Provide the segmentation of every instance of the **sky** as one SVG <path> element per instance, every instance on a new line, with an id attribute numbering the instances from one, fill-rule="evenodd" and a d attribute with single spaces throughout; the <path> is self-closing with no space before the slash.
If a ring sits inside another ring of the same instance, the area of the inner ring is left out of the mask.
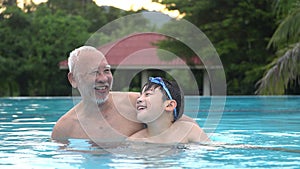
<path id="1" fill-rule="evenodd" d="M 112 6 L 125 10 L 131 10 L 136 11 L 142 8 L 143 8 L 150 11 L 159 11 L 163 13 L 167 14 L 171 17 L 182 17 L 182 15 L 180 15 L 179 11 L 170 11 L 166 9 L 165 5 L 160 4 L 155 2 L 153 2 L 150 0 L 94 0 L 97 5 L 102 6 Z M 29 1 L 31 0 L 19 0 L 18 1 L 18 6 L 21 7 L 23 6 L 24 2 Z M 32 1 L 37 4 L 48 1 L 46 0 L 32 0 Z"/>

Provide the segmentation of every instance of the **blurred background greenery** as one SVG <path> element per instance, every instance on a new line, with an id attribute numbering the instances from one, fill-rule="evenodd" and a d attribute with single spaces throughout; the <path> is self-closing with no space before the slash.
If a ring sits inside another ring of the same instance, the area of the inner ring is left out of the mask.
<path id="1" fill-rule="evenodd" d="M 159 3 L 164 4 L 168 10 L 178 10 L 184 18 L 195 25 L 206 34 L 218 52 L 225 70 L 227 82 L 227 95 L 278 94 L 300 94 L 300 0 L 185 0 L 159 0 Z M 99 6 L 91 0 L 49 0 L 41 4 L 27 3 L 23 8 L 17 7 L 17 0 L 0 0 L 0 96 L 67 96 L 72 94 L 70 85 L 67 80 L 67 70 L 58 69 L 58 63 L 68 57 L 69 52 L 78 46 L 82 46 L 91 35 L 105 24 L 122 16 L 146 10 L 142 8 L 137 11 L 126 11 L 115 7 Z M 141 83 L 133 81 L 132 88 L 137 88 Z M 172 51 L 172 43 L 168 48 Z M 174 50 L 179 50 L 175 45 Z"/>

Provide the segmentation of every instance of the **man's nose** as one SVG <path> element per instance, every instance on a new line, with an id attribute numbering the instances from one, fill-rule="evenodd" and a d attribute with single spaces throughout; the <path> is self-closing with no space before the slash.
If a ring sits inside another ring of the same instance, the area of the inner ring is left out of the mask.
<path id="1" fill-rule="evenodd" d="M 107 81 L 107 76 L 104 75 L 106 74 L 100 73 L 99 72 L 96 76 L 96 81 L 99 82 L 103 82 Z"/>

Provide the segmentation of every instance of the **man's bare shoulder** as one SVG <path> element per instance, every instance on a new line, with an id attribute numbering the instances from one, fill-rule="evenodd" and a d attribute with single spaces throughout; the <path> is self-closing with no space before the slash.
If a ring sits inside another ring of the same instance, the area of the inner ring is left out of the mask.
<path id="1" fill-rule="evenodd" d="M 61 117 L 57 122 L 58 123 L 65 122 L 69 120 L 72 120 L 73 122 L 74 118 L 78 117 L 76 115 L 76 110 L 78 105 L 76 105 L 72 108 L 62 116 Z"/>
<path id="2" fill-rule="evenodd" d="M 59 118 L 59 120 L 58 120 L 53 128 L 53 129 L 51 137 L 53 139 L 60 139 L 66 136 L 67 136 L 73 125 L 72 124 L 76 119 L 76 115 L 75 108 L 74 106 L 73 108 L 69 110 L 69 111 Z"/>

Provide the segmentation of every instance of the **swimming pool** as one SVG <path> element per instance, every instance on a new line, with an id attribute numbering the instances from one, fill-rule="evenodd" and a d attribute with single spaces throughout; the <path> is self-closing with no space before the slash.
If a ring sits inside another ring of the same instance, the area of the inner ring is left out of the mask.
<path id="1" fill-rule="evenodd" d="M 145 144 L 137 145 L 136 153 L 124 146 L 115 147 L 114 150 L 122 153 L 110 153 L 100 148 L 94 147 L 85 140 L 72 139 L 68 144 L 57 143 L 50 140 L 51 131 L 57 119 L 74 105 L 71 98 L 0 98 L 0 168 L 133 168 L 237 168 L 299 168 L 300 164 L 300 96 L 277 96 L 273 97 L 245 96 L 230 96 L 226 98 L 226 103 L 222 117 L 218 125 L 211 138 L 217 142 L 223 142 L 223 144 L 199 145 L 180 145 L 169 147 L 167 152 L 157 155 L 149 156 L 139 155 L 139 151 L 160 152 L 167 148 L 163 145 L 157 145 Z M 211 102 L 211 97 L 200 97 L 200 114 L 194 111 L 198 109 L 193 106 L 199 97 L 186 97 L 186 114 L 192 116 L 202 127 L 207 117 Z"/>

